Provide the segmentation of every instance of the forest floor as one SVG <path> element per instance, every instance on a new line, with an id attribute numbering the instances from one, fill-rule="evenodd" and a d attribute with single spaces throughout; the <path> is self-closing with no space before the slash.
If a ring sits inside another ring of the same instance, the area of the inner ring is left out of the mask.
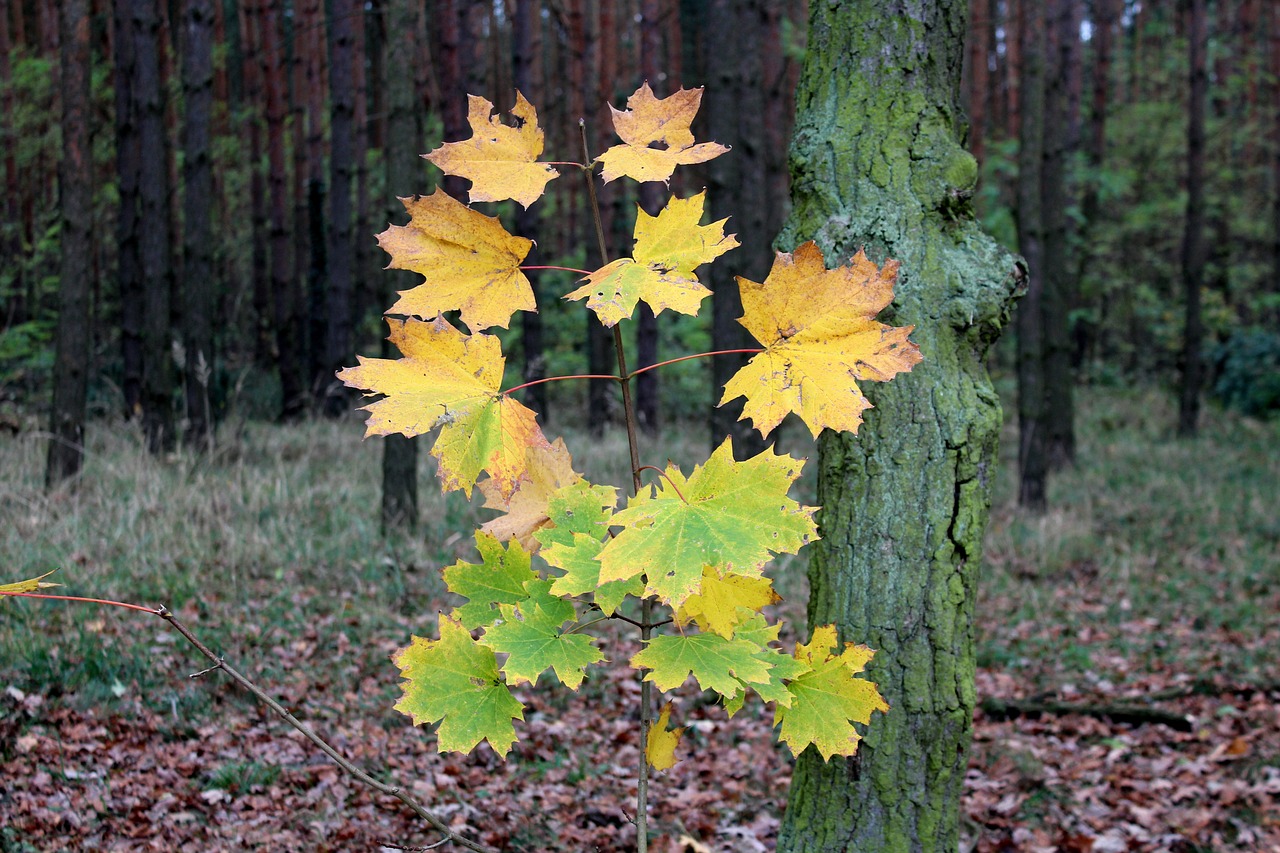
<path id="1" fill-rule="evenodd" d="M 1280 427 L 1214 412 L 1201 439 L 1174 441 L 1172 412 L 1163 396 L 1084 389 L 1078 465 L 1054 479 L 1048 515 L 1029 517 L 1014 506 L 1009 439 L 993 512 L 977 620 L 979 712 L 962 801 L 965 851 L 1280 851 Z M 456 494 L 442 499 L 424 479 L 424 528 L 413 540 L 387 541 L 376 530 L 378 441 L 360 442 L 358 425 L 345 422 L 295 425 L 230 424 L 213 459 L 149 459 L 128 430 L 95 430 L 90 467 L 78 492 L 46 495 L 40 487 L 43 442 L 33 430 L 0 438 L 0 580 L 16 580 L 59 567 L 65 593 L 169 604 L 188 626 L 370 773 L 406 786 L 459 831 L 510 850 L 633 850 L 638 687 L 621 663 L 603 669 L 578 691 L 517 688 L 526 708 L 519 741 L 503 762 L 485 744 L 469 756 L 436 754 L 434 737 L 391 709 L 399 692 L 390 656 L 413 633 L 431 635 L 437 610 L 449 604 L 437 568 L 470 556 L 470 528 L 488 514 Z M 191 679 L 208 665 L 166 623 L 144 614 L 78 604 L 24 600 L 0 605 L 0 850 L 333 851 L 426 847 L 439 839 L 396 802 L 345 777 L 313 747 L 216 671 Z M 650 812 L 658 853 L 774 850 L 793 762 L 757 701 L 728 721 L 722 708 L 687 686 L 675 691 L 678 717 L 687 728 L 680 764 L 655 778 Z M 804 613 L 803 560 L 790 560 L 775 575 L 792 640 Z M 620 480 L 607 442 L 588 442 L 579 462 L 593 479 Z M 651 454 L 690 463 L 707 450 L 685 435 Z M 611 633 L 604 644 L 611 660 L 625 661 L 636 640 Z M 799 435 L 783 449 L 811 456 Z"/>

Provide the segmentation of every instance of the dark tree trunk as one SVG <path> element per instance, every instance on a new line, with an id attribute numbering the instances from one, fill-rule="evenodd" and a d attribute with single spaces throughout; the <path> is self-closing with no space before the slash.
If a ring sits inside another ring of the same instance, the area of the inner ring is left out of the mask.
<path id="1" fill-rule="evenodd" d="M 540 58 L 536 49 L 540 46 L 539 32 L 542 3 L 538 0 L 516 0 L 512 35 L 513 59 L 513 78 L 515 88 L 534 104 L 542 105 L 541 88 L 535 79 L 536 60 Z M 538 312 L 522 312 L 523 382 L 534 382 L 546 377 L 542 316 Z M 534 241 L 535 247 L 527 264 L 543 264 L 538 247 L 538 210 L 519 208 L 516 213 L 516 228 L 518 234 Z M 550 422 L 545 384 L 531 387 L 524 392 L 524 403 L 541 415 L 544 426 Z M 538 304 L 543 305 L 543 289 L 540 285 L 540 276 L 534 275 L 531 282 Z"/>
<path id="2" fill-rule="evenodd" d="M 136 97 L 134 91 L 137 85 L 137 66 L 131 3 L 120 0 L 114 7 L 115 49 L 116 148 L 119 203 L 116 234 L 117 246 L 117 267 L 121 317 L 122 392 L 126 418 L 140 417 L 142 412 L 143 354 L 143 324 L 146 311 L 141 269 L 139 204 L 140 146 Z"/>
<path id="3" fill-rule="evenodd" d="M 326 59 L 325 39 L 326 23 L 324 4 L 321 0 L 302 0 L 299 6 L 299 49 L 304 55 L 306 88 L 307 130 L 307 241 L 310 249 L 307 270 L 307 350 L 310 391 L 317 400 L 322 399 L 323 390 L 332 379 L 332 375 L 326 375 L 328 326 L 327 307 L 327 253 L 325 219 L 325 155 L 324 122 L 326 83 L 325 67 Z"/>
<path id="4" fill-rule="evenodd" d="M 779 242 L 786 248 L 816 238 L 831 265 L 864 247 L 877 263 L 893 257 L 902 261 L 892 314 L 893 325 L 911 324 L 925 362 L 888 384 L 864 384 L 874 405 L 858 435 L 825 433 L 819 441 L 819 539 L 811 556 L 809 625 L 836 624 L 843 641 L 864 643 L 878 650 L 868 670 L 892 709 L 873 718 L 856 758 L 826 762 L 812 749 L 799 757 L 778 846 L 779 851 L 950 851 L 958 849 L 959 809 L 975 705 L 973 623 L 978 574 L 1001 420 L 999 400 L 984 367 L 983 355 L 1005 325 L 1016 278 L 1015 261 L 980 231 L 965 201 L 977 182 L 977 163 L 960 145 L 963 119 L 959 88 L 968 0 L 868 0 L 862 3 L 813 3 L 792 151 L 794 207 Z"/>
<path id="5" fill-rule="evenodd" d="M 990 0 L 970 0 L 968 39 L 968 68 L 967 107 L 969 123 L 968 130 L 968 148 L 981 165 L 985 159 L 986 126 L 990 94 L 988 46 L 994 23 L 989 16 Z"/>
<path id="6" fill-rule="evenodd" d="M 1271 123 L 1272 141 L 1271 174 L 1273 186 L 1272 191 L 1272 226 L 1271 269 L 1272 293 L 1280 296 L 1280 5 L 1273 4 L 1268 14 L 1269 44 L 1269 58 L 1272 86 L 1272 114 Z M 1273 308 L 1269 319 L 1273 325 L 1280 324 L 1280 309 Z"/>
<path id="7" fill-rule="evenodd" d="M 353 235 L 352 187 L 356 164 L 354 116 L 355 108 L 355 28 L 360 17 L 356 0 L 333 0 L 330 24 L 330 127 L 331 133 L 329 219 L 327 231 L 328 262 L 326 366 L 322 386 L 324 413 L 332 418 L 343 414 L 348 408 L 348 396 L 333 374 L 351 361 L 355 262 Z"/>
<path id="8" fill-rule="evenodd" d="M 1202 349 L 1203 333 L 1200 295 L 1207 258 L 1207 246 L 1204 237 L 1205 205 L 1205 115 L 1207 82 L 1205 52 L 1206 44 L 1205 0 L 1190 0 L 1188 27 L 1190 86 L 1187 162 L 1187 205 L 1181 257 L 1185 304 L 1185 318 L 1178 426 L 1179 436 L 1191 437 L 1197 434 L 1203 371 Z"/>
<path id="9" fill-rule="evenodd" d="M 276 363 L 281 385 L 281 418 L 286 420 L 298 417 L 305 411 L 307 386 L 299 331 L 301 292 L 294 266 L 296 255 L 290 238 L 288 173 L 285 150 L 287 107 L 285 70 L 286 64 L 281 18 L 275 6 L 270 4 L 261 19 L 262 48 L 260 71 L 264 83 L 266 112 L 268 169 L 270 271 Z"/>
<path id="10" fill-rule="evenodd" d="M 771 260 L 765 248 L 772 244 L 782 224 L 785 210 L 771 198 L 771 152 L 762 115 L 776 116 L 768 108 L 769 88 L 776 82 L 766 77 L 765 29 L 780 15 L 780 0 L 715 0 L 709 5 L 706 34 L 707 82 L 703 100 L 709 139 L 732 148 L 731 155 L 716 158 L 707 163 L 709 219 L 713 221 L 729 216 L 728 231 L 735 232 L 743 248 L 727 254 L 706 270 L 712 297 L 711 349 L 717 351 L 759 346 L 738 321 L 742 311 L 736 275 L 760 282 L 768 275 Z M 711 446 L 717 446 L 732 435 L 736 458 L 743 459 L 758 455 L 766 445 L 749 421 L 739 420 L 743 403 L 740 398 L 710 411 Z M 750 357 L 745 354 L 717 356 L 712 361 L 712 404 L 719 403 L 724 385 Z"/>
<path id="11" fill-rule="evenodd" d="M 183 328 L 187 430 L 184 436 L 188 445 L 200 449 L 213 449 L 214 423 L 211 407 L 210 381 L 214 363 L 212 324 L 215 310 L 215 286 L 211 208 L 219 202 L 215 195 L 210 146 L 210 131 L 213 103 L 213 64 L 211 34 L 213 19 L 213 0 L 186 0 L 182 26 L 182 78 L 184 98 L 183 152 L 183 212 L 184 299 Z"/>
<path id="12" fill-rule="evenodd" d="M 242 118 L 247 130 L 249 154 L 251 247 L 249 276 L 251 281 L 252 302 L 255 318 L 254 356 L 256 365 L 265 372 L 274 368 L 271 316 L 273 312 L 269 252 L 268 194 L 263 167 L 262 114 L 264 98 L 263 51 L 264 16 L 267 0 L 245 0 L 240 8 L 240 25 L 243 59 L 244 100 Z"/>
<path id="13" fill-rule="evenodd" d="M 1048 440 L 1044 367 L 1044 328 L 1043 297 L 1045 284 L 1044 233 L 1041 179 L 1044 143 L 1045 73 L 1046 42 L 1043 13 L 1038 0 L 1020 0 L 1022 54 L 1021 105 L 1018 164 L 1017 225 L 1019 248 L 1027 267 L 1026 292 L 1017 310 L 1017 347 L 1019 447 L 1019 503 L 1035 512 L 1044 511 L 1047 502 Z"/>
<path id="14" fill-rule="evenodd" d="M 173 402 L 172 335 L 171 321 L 173 284 L 168 141 L 165 124 L 166 82 L 162 77 L 159 0 L 134 0 L 132 14 L 137 67 L 136 85 L 134 89 L 139 132 L 139 199 L 140 203 L 139 244 L 145 307 L 143 326 L 144 355 L 142 393 L 143 427 L 149 449 L 156 453 L 171 450 L 175 443 Z"/>
<path id="15" fill-rule="evenodd" d="M 89 123 L 90 95 L 90 31 L 87 0 L 65 0 L 62 6 L 60 83 L 62 106 L 62 157 L 59 167 L 61 226 L 61 255 L 52 412 L 45 484 L 50 489 L 80 473 L 84 453 L 84 430 L 92 327 L 89 300 L 93 251 L 92 228 L 92 177 L 93 163 Z"/>
<path id="16" fill-rule="evenodd" d="M 388 0 L 385 7 L 387 30 L 385 65 L 387 72 L 386 102 L 388 110 L 385 159 L 387 188 L 394 204 L 391 215 L 403 217 L 403 209 L 393 197 L 410 195 L 425 189 L 424 168 L 418 155 L 422 142 L 422 124 L 415 103 L 414 80 L 409 71 L 414 61 L 417 43 L 425 37 L 418 5 L 411 0 Z M 384 532 L 400 529 L 414 532 L 418 519 L 418 439 L 392 434 L 383 439 L 381 521 Z M 411 272 L 390 270 L 381 274 L 387 286 L 388 305 L 392 290 L 405 290 L 417 285 L 421 277 Z"/>
<path id="17" fill-rule="evenodd" d="M 640 42 L 641 70 L 642 77 L 649 82 L 658 97 L 666 96 L 679 87 L 678 82 L 667 74 L 668 83 L 662 86 L 658 81 L 663 77 L 662 58 L 661 0 L 641 0 Z M 635 314 L 636 353 L 633 368 L 653 364 L 659 360 L 659 331 L 657 319 L 647 303 L 637 303 Z M 635 381 L 635 412 L 640 429 L 655 435 L 659 427 L 659 396 L 658 371 L 654 370 L 640 375 Z M 644 182 L 638 189 L 640 207 L 652 216 L 658 215 L 666 202 L 668 194 L 664 185 L 657 182 Z"/>
<path id="18" fill-rule="evenodd" d="M 1076 268 L 1069 262 L 1074 229 L 1069 213 L 1073 200 L 1068 184 L 1068 165 L 1079 144 L 1078 98 L 1073 98 L 1080 65 L 1080 34 L 1079 0 L 1051 0 L 1047 25 L 1051 49 L 1047 66 L 1053 72 L 1045 79 L 1041 216 L 1044 224 L 1043 260 L 1044 368 L 1046 451 L 1049 468 L 1062 469 L 1074 463 L 1075 451 L 1072 350 L 1070 319 L 1077 302 Z"/>

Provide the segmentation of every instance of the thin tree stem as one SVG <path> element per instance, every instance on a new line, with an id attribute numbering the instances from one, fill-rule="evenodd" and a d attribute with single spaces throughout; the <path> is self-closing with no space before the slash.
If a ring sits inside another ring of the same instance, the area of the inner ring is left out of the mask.
<path id="1" fill-rule="evenodd" d="M 663 469 L 650 465 L 640 466 L 642 467 L 637 471 L 650 470 L 655 471 L 663 479 L 667 482 L 680 498 L 682 502 L 688 504 L 687 500 L 679 489 Z"/>
<path id="2" fill-rule="evenodd" d="M 640 763 L 637 784 L 637 811 L 635 819 L 638 853 L 648 853 L 648 836 L 647 815 L 649 771 L 647 752 L 648 732 L 651 718 L 652 685 L 641 672 L 640 746 Z M 626 362 L 625 347 L 619 324 L 612 329 L 621 387 L 633 482 L 633 494 L 638 494 L 641 488 L 640 467 L 635 412 Z M 609 262 L 601 214 L 592 174 L 589 167 L 584 169 L 592 215 L 595 226 L 602 264 Z M 642 599 L 641 640 L 647 643 L 652 633 L 652 600 L 646 597 Z M 579 123 L 584 158 L 588 164 L 592 163 L 584 120 L 580 118 Z"/>
<path id="3" fill-rule="evenodd" d="M 216 669 L 221 670 L 257 698 L 314 744 L 350 776 L 381 793 L 397 798 L 449 841 L 478 853 L 499 853 L 496 849 L 471 840 L 452 831 L 446 823 L 398 786 L 389 785 L 378 781 L 350 762 L 308 726 L 300 721 L 272 697 L 217 655 L 201 641 L 163 605 L 156 608 L 112 600 L 60 595 L 0 591 L 0 595 L 73 601 L 106 605 L 144 612 L 161 617 L 167 622 L 214 665 L 190 677 L 197 677 Z"/>

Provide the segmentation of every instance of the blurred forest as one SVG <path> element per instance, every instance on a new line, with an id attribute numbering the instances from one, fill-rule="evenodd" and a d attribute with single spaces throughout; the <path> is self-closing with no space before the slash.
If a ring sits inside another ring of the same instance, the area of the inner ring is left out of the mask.
<path id="1" fill-rule="evenodd" d="M 153 451 L 211 443 L 214 424 L 229 415 L 283 420 L 352 408 L 332 373 L 381 345 L 381 307 L 415 276 L 389 272 L 372 235 L 404 217 L 395 196 L 429 192 L 440 176 L 415 156 L 467 133 L 465 92 L 483 95 L 505 113 L 518 87 L 538 108 L 552 159 L 580 160 L 579 116 L 595 153 L 612 139 L 608 110 L 647 78 L 661 97 L 682 86 L 708 86 L 696 133 L 735 147 L 734 154 L 677 176 L 674 191 L 687 195 L 706 185 L 715 219 L 727 215 L 745 248 L 711 267 L 715 309 L 703 318 L 642 318 L 635 331 L 638 362 L 741 345 L 733 275 L 763 276 L 787 203 L 786 152 L 806 19 L 804 0 L 499 0 L 492 2 L 381 0 L 4 0 L 0 23 L 0 110 L 3 114 L 5 195 L 0 241 L 0 417 L 14 430 L 54 409 L 55 447 L 79 448 L 86 415 L 138 419 Z M 956 199 L 959 211 L 975 208 L 992 234 L 1027 257 L 1030 276 L 1017 327 L 994 354 L 997 366 L 1018 377 L 1022 430 L 1043 444 L 1022 449 L 1023 503 L 1042 504 L 1046 472 L 1072 459 L 1072 387 L 1140 382 L 1181 389 L 1183 432 L 1195 428 L 1202 393 L 1253 415 L 1280 409 L 1280 5 L 1263 0 L 1148 2 L 1135 0 L 971 0 L 964 92 L 981 180 L 975 198 Z M 564 273 L 541 273 L 542 314 L 527 314 L 503 335 L 511 379 L 608 370 L 602 332 L 575 307 L 549 298 L 574 286 Z M 533 263 L 595 268 L 584 184 L 570 180 L 529 213 L 496 204 L 508 227 L 537 239 Z M 646 426 L 701 414 L 735 364 L 717 358 L 646 374 L 637 391 Z M 615 416 L 612 387 L 557 383 L 528 391 L 544 419 L 602 426 Z M 603 196 L 613 250 L 623 252 L 647 189 L 610 185 Z M 78 458 L 60 459 L 50 453 L 51 484 L 78 470 Z M 733 413 L 718 412 L 710 431 L 731 431 Z"/>

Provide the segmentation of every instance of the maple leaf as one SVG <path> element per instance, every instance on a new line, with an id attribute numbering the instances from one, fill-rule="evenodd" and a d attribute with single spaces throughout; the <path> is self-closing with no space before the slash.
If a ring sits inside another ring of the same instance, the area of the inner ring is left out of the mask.
<path id="1" fill-rule="evenodd" d="M 529 553 L 536 553 L 542 544 L 533 534 L 552 522 L 548 513 L 550 495 L 560 488 L 581 481 L 581 476 L 572 470 L 572 460 L 562 439 L 558 439 L 547 447 L 531 447 L 526 452 L 527 462 L 525 476 L 519 481 L 516 492 L 508 498 L 503 498 L 499 484 L 489 478 L 477 484 L 485 499 L 484 508 L 499 510 L 504 514 L 483 524 L 480 529 L 494 536 L 501 542 L 515 538 Z"/>
<path id="2" fill-rule="evenodd" d="M 774 725 L 781 725 L 780 737 L 797 756 L 810 745 L 815 746 L 827 761 L 833 755 L 854 755 L 861 737 L 851 723 L 868 724 L 873 711 L 888 711 L 889 707 L 872 682 L 854 677 L 874 655 L 872 649 L 847 642 L 838 656 L 830 653 L 840 647 L 834 624 L 815 629 L 811 642 L 797 647 L 795 658 L 810 669 L 786 685 L 793 698 L 789 706 L 775 705 Z"/>
<path id="3" fill-rule="evenodd" d="M 686 479 L 674 465 L 669 465 L 655 495 L 651 487 L 630 500 L 627 508 L 614 515 L 611 523 L 625 528 L 600 552 L 600 581 L 625 580 L 645 572 L 648 580 L 644 595 L 654 595 L 676 608 L 700 590 L 705 568 L 756 578 L 773 553 L 794 553 L 816 536 L 813 507 L 804 507 L 787 497 L 788 488 L 799 475 L 803 462 L 767 451 L 741 463 L 734 461 L 729 439 Z"/>
<path id="4" fill-rule="evenodd" d="M 57 587 L 62 585 L 54 582 L 45 582 L 43 579 L 53 574 L 56 569 L 37 577 L 15 582 L 0 584 L 0 595 L 37 592 L 42 589 Z"/>
<path id="5" fill-rule="evenodd" d="M 605 183 L 625 176 L 641 182 L 668 181 L 677 166 L 705 162 L 727 152 L 729 148 L 715 143 L 696 144 L 690 126 L 700 106 L 702 88 L 688 90 L 682 89 L 664 99 L 657 99 L 646 81 L 627 101 L 627 111 L 620 111 L 610 105 L 615 131 L 625 144 L 611 147 L 597 158 L 603 165 L 603 179 Z"/>
<path id="6" fill-rule="evenodd" d="M 689 315 L 697 315 L 701 301 L 711 292 L 696 278 L 695 269 L 739 245 L 735 235 L 725 235 L 723 228 L 727 218 L 704 226 L 698 224 L 703 215 L 705 191 L 687 199 L 672 198 L 656 218 L 637 207 L 633 257 L 616 260 L 585 277 L 587 284 L 566 295 L 566 299 L 587 299 L 587 306 L 596 313 L 603 325 L 610 327 L 631 316 L 638 300 L 643 299 L 657 315 L 667 308 Z"/>
<path id="7" fill-rule="evenodd" d="M 787 683 L 811 671 L 811 667 L 806 661 L 787 654 L 781 649 L 771 644 L 777 642 L 780 625 L 770 625 L 762 615 L 742 608 L 739 613 L 740 623 L 734 632 L 734 637 L 747 640 L 761 647 L 755 656 L 769 668 L 769 681 L 749 685 L 765 702 L 774 702 L 782 706 L 791 706 L 792 694 L 787 688 Z"/>
<path id="8" fill-rule="evenodd" d="M 440 426 L 440 434 L 431 452 L 438 460 L 443 490 L 462 489 L 468 496 L 481 471 L 488 471 L 501 495 L 511 497 L 525 472 L 527 447 L 550 447 L 535 421 L 535 413 L 499 390 L 504 364 L 498 338 L 484 334 L 464 335 L 441 317 L 430 323 L 411 318 L 403 320 L 389 319 L 390 339 L 405 357 L 397 360 L 358 357 L 359 366 L 338 371 L 337 376 L 348 386 L 363 390 L 367 396 L 386 395 L 362 408 L 369 413 L 365 436 L 398 433 L 412 437 Z"/>
<path id="9" fill-rule="evenodd" d="M 648 668 L 645 681 L 651 681 L 663 692 L 683 684 L 691 673 L 703 689 L 710 689 L 726 697 L 733 696 L 746 684 L 768 683 L 769 679 L 768 665 L 757 657 L 761 649 L 759 645 L 742 637 L 726 638 L 716 634 L 699 633 L 687 635 L 662 635 L 649 640 L 646 648 L 632 657 L 630 664 L 634 669 Z"/>
<path id="10" fill-rule="evenodd" d="M 744 314 L 740 321 L 766 348 L 738 371 L 726 385 L 720 405 L 739 396 L 747 398 L 740 420 L 750 419 L 765 437 L 792 411 L 799 415 L 816 438 L 824 427 L 856 433 L 864 410 L 870 406 L 855 380 L 884 381 L 922 361 L 918 346 L 906 339 L 915 326 L 890 327 L 873 319 L 892 299 L 898 263 L 890 260 L 880 269 L 860 251 L 847 266 L 827 271 L 820 248 L 808 241 L 791 254 L 779 252 L 764 284 L 738 277 Z"/>
<path id="11" fill-rule="evenodd" d="M 545 546 L 540 554 L 548 564 L 566 572 L 553 581 L 552 592 L 557 595 L 568 596 L 594 593 L 594 602 L 605 615 L 612 615 L 626 595 L 638 595 L 644 588 L 643 580 L 639 578 L 603 583 L 599 582 L 600 565 L 598 557 L 608 532 L 616 500 L 616 489 L 580 481 L 561 489 L 551 497 L 548 507 L 551 525 L 538 531 L 534 536 Z"/>
<path id="12" fill-rule="evenodd" d="M 592 643 L 592 637 L 580 634 L 563 634 L 561 629 L 565 623 L 576 619 L 575 609 L 570 602 L 551 594 L 549 581 L 536 580 L 525 583 L 526 598 L 514 604 L 501 604 L 502 620 L 486 629 L 481 642 L 498 652 L 507 654 L 508 658 L 502 668 L 510 684 L 536 683 L 540 674 L 549 667 L 566 687 L 576 690 L 584 680 L 584 666 L 603 660 L 604 656 Z"/>
<path id="13" fill-rule="evenodd" d="M 703 570 L 700 591 L 688 597 L 676 612 L 676 621 L 682 624 L 693 621 L 704 631 L 709 630 L 726 637 L 733 636 L 738 625 L 746 618 L 780 598 L 772 588 L 772 581 L 765 577 L 750 577 L 729 573 L 724 574 L 708 565 Z"/>
<path id="14" fill-rule="evenodd" d="M 548 164 L 535 162 L 544 148 L 544 132 L 538 127 L 536 110 L 518 90 L 511 115 L 520 120 L 520 127 L 505 126 L 493 113 L 494 105 L 482 96 L 468 95 L 468 118 L 473 134 L 470 139 L 444 144 L 424 157 L 448 174 L 460 176 L 473 182 L 468 196 L 471 202 L 513 199 L 527 208 L 544 193 L 546 184 L 560 174 Z"/>
<path id="15" fill-rule="evenodd" d="M 425 283 L 399 293 L 399 299 L 386 313 L 431 319 L 447 311 L 460 310 L 462 320 L 473 332 L 494 326 L 506 328 L 515 311 L 536 311 L 535 297 L 528 279 L 519 268 L 533 244 L 531 240 L 509 234 L 495 217 L 490 217 L 466 207 L 439 189 L 427 197 L 400 198 L 411 218 L 405 226 L 391 225 L 377 237 L 380 246 L 392 256 L 387 268 L 407 270 L 424 275 Z"/>
<path id="16" fill-rule="evenodd" d="M 532 569 L 529 553 L 517 542 L 510 545 L 505 551 L 497 538 L 482 531 L 477 531 L 474 537 L 483 562 L 476 564 L 460 561 L 443 570 L 443 578 L 449 591 L 469 599 L 468 603 L 454 610 L 453 616 L 468 630 L 493 624 L 500 617 L 499 604 L 515 604 L 526 598 L 525 584 L 539 577 Z"/>
<path id="17" fill-rule="evenodd" d="M 402 685 L 404 694 L 394 707 L 412 718 L 414 725 L 440 722 L 437 734 L 439 751 L 469 752 L 483 739 L 500 755 L 505 756 L 516 739 L 512 720 L 523 720 L 523 707 L 499 679 L 496 657 L 493 650 L 476 642 L 461 624 L 445 616 L 440 619 L 440 639 L 434 641 L 414 636 L 410 645 L 398 651 L 392 658 L 406 680 Z"/>
<path id="18" fill-rule="evenodd" d="M 649 724 L 646 748 L 646 756 L 649 763 L 656 770 L 661 771 L 671 768 L 677 762 L 675 751 L 680 743 L 683 728 L 669 729 L 672 705 L 668 702 L 661 710 L 659 718 Z"/>

